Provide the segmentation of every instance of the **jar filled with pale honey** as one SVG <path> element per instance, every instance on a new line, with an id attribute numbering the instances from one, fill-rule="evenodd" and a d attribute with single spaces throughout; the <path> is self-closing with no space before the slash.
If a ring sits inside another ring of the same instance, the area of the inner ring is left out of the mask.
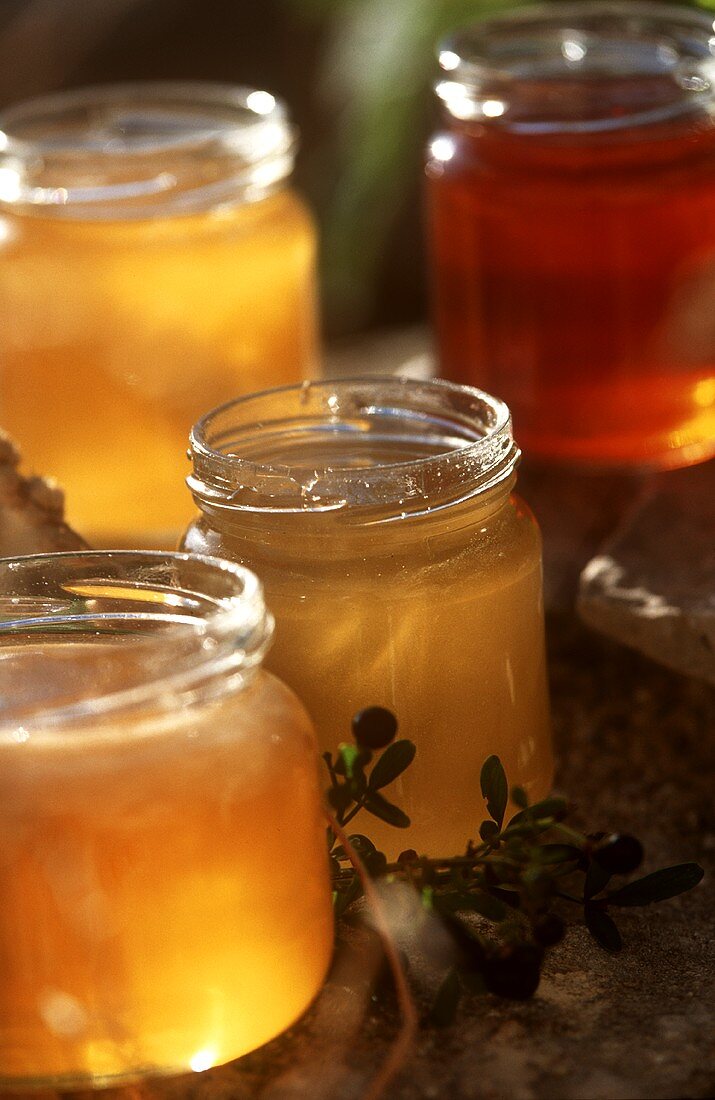
<path id="1" fill-rule="evenodd" d="M 0 1087 L 107 1085 L 144 1075 L 200 1071 L 238 1056 L 274 1037 L 300 1015 L 320 988 L 333 950 L 332 910 L 315 738 L 309 719 L 293 693 L 260 666 L 273 629 L 256 576 L 234 564 L 186 555 L 128 551 L 40 555 L 0 563 Z"/>
<path id="2" fill-rule="evenodd" d="M 91 542 L 102 546 L 173 546 L 190 516 L 190 502 L 177 471 L 191 425 L 204 409 L 242 393 L 303 379 L 316 370 L 315 233 L 309 213 L 289 185 L 297 139 L 283 105 L 267 92 L 207 84 L 156 83 L 92 88 L 23 103 L 0 114 L 0 425 L 16 439 L 29 469 L 57 479 L 66 492 L 68 521 Z"/>
<path id="3" fill-rule="evenodd" d="M 442 123 L 429 146 L 426 170 L 433 294 L 440 373 L 450 379 L 495 390 L 510 404 L 519 440 L 531 456 L 592 466 L 669 468 L 703 460 L 715 454 L 715 65 L 712 14 L 682 4 L 586 1 L 535 6 L 479 22 L 450 36 L 439 48 L 441 75 L 436 87 L 442 109 Z"/>
<path id="4" fill-rule="evenodd" d="M 546 794 L 553 778 L 545 663 L 540 536 L 532 514 L 513 493 L 518 456 L 506 405 L 482 392 L 447 383 L 375 378 L 313 383 L 250 396 L 209 413 L 192 431 L 190 487 L 201 512 L 184 537 L 184 549 L 218 554 L 258 571 L 277 621 L 277 637 L 266 665 L 299 693 L 316 724 L 321 749 L 333 750 L 350 736 L 351 716 L 369 706 L 387 707 L 397 716 L 400 735 L 416 742 L 416 760 L 399 780 L 393 795 L 413 821 L 404 835 L 374 819 L 362 824 L 372 839 L 393 855 L 408 846 L 432 855 L 457 854 L 475 834 L 484 811 L 478 781 L 483 760 L 492 753 L 500 755 L 512 784 L 521 784 L 532 800 Z"/>

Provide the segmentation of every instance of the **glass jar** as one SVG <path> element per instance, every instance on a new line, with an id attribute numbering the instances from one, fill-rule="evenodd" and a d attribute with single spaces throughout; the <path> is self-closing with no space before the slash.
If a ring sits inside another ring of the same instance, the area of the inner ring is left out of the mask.
<path id="1" fill-rule="evenodd" d="M 213 559 L 145 552 L 89 552 L 40 556 L 0 561 L 0 959 L 0 1086 L 107 1084 L 145 1074 L 202 1070 L 251 1050 L 291 1024 L 318 991 L 332 954 L 332 913 L 314 734 L 304 710 L 289 689 L 259 667 L 273 630 L 259 582 L 249 571 Z"/>
<path id="2" fill-rule="evenodd" d="M 192 431 L 190 487 L 201 512 L 184 537 L 184 549 L 220 554 L 259 571 L 279 627 L 267 665 L 300 694 L 316 724 L 321 749 L 333 750 L 350 736 L 351 717 L 366 706 L 381 705 L 396 713 L 400 735 L 417 743 L 417 758 L 395 787 L 395 799 L 413 820 L 406 836 L 372 818 L 361 827 L 390 854 L 409 846 L 437 856 L 461 852 L 482 819 L 479 773 L 486 755 L 499 753 L 511 779 L 536 799 L 549 791 L 552 771 L 544 650 L 540 537 L 531 513 L 512 493 L 518 456 L 505 404 L 478 391 L 447 383 L 375 378 L 307 384 L 250 396 L 208 414 Z"/>
<path id="3" fill-rule="evenodd" d="M 252 390 L 299 380 L 316 370 L 315 232 L 305 207 L 288 185 L 297 141 L 282 104 L 266 92 L 209 84 L 150 83 L 79 90 L 14 106 L 0 115 L 0 425 L 15 437 L 29 469 L 57 479 L 66 491 L 68 520 L 89 542 L 104 546 L 174 546 L 191 513 L 191 501 L 176 473 L 192 424 L 204 408 Z"/>
<path id="4" fill-rule="evenodd" d="M 430 143 L 427 170 L 434 306 L 441 373 L 454 380 L 483 386 L 502 394 L 511 407 L 518 436 L 531 455 L 601 465 L 672 467 L 704 459 L 715 453 L 715 328 L 712 305 L 715 288 L 715 43 L 712 14 L 686 7 L 646 3 L 548 4 L 477 24 L 445 41 L 438 53 L 443 74 L 436 88 L 444 109 L 442 128 Z"/>

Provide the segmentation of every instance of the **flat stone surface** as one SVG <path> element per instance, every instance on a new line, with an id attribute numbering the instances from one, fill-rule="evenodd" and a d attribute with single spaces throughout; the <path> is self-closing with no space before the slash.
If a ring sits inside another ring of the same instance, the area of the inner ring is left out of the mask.
<path id="1" fill-rule="evenodd" d="M 715 902 L 715 831 L 711 737 L 715 721 L 715 693 L 707 684 L 662 669 L 643 656 L 588 631 L 574 617 L 560 615 L 549 621 L 550 657 L 559 788 L 578 804 L 583 826 L 635 832 L 646 845 L 645 871 L 695 858 L 707 867 L 706 880 L 692 893 L 646 910 L 624 911 L 618 920 L 627 946 L 618 958 L 604 954 L 577 925 L 549 955 L 541 986 L 530 1003 L 508 1003 L 491 996 L 469 998 L 451 1028 L 422 1030 L 405 1071 L 386 1093 L 390 1100 L 604 1100 L 636 1098 L 709 1097 L 715 1094 L 715 989 L 712 960 Z M 344 926 L 333 972 L 316 1004 L 294 1028 L 264 1048 L 231 1065 L 204 1074 L 102 1092 L 105 1100 L 358 1100 L 387 1051 L 398 1022 L 393 1002 L 371 999 L 371 978 L 377 965 L 371 938 Z M 416 966 L 418 999 L 423 1006 L 430 991 L 429 968 Z M 92 1100 L 93 1094 L 76 1092 L 73 1100 Z M 444 966 L 443 944 L 433 949 Z M 435 963 L 432 988 L 440 976 Z M 41 1100 L 56 1100 L 50 1091 Z"/>
<path id="2" fill-rule="evenodd" d="M 689 469 L 655 475 L 644 484 L 642 502 L 630 511 L 583 571 L 578 606 L 584 621 L 669 666 L 715 683 L 715 460 Z"/>

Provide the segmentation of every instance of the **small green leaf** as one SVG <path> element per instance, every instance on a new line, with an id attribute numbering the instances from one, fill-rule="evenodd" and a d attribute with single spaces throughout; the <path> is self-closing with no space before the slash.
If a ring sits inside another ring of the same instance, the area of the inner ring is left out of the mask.
<path id="1" fill-rule="evenodd" d="M 528 798 L 523 788 L 515 785 L 510 792 L 510 796 L 513 803 L 522 809 L 528 808 Z"/>
<path id="2" fill-rule="evenodd" d="M 605 889 L 611 878 L 611 874 L 605 870 L 595 861 L 591 861 L 587 870 L 584 882 L 584 900 L 588 901 Z"/>
<path id="3" fill-rule="evenodd" d="M 399 740 L 388 746 L 377 761 L 373 768 L 368 781 L 368 788 L 373 791 L 383 788 L 392 782 L 408 768 L 415 756 L 416 748 L 410 740 Z"/>
<path id="4" fill-rule="evenodd" d="M 486 820 L 481 823 L 479 830 L 479 834 L 482 841 L 487 842 L 491 841 L 495 836 L 499 834 L 499 827 L 494 821 Z"/>
<path id="5" fill-rule="evenodd" d="M 574 862 L 580 859 L 581 855 L 581 850 L 575 846 L 571 845 L 559 844 L 554 843 L 552 844 L 544 844 L 533 848 L 534 857 L 538 859 L 540 863 L 550 865 L 569 862 Z"/>
<path id="6" fill-rule="evenodd" d="M 492 755 L 485 760 L 481 770 L 480 780 L 481 792 L 487 803 L 487 810 L 500 829 L 503 822 L 508 796 L 508 786 L 505 771 L 498 756 Z"/>
<path id="7" fill-rule="evenodd" d="M 528 821 L 536 822 L 545 818 L 551 818 L 558 819 L 564 816 L 567 810 L 567 804 L 565 799 L 558 797 L 553 797 L 542 800 L 513 816 L 509 823 L 509 827 Z"/>
<path id="8" fill-rule="evenodd" d="M 600 906 L 587 904 L 584 909 L 585 922 L 589 932 L 600 946 L 611 953 L 618 953 L 622 948 L 622 941 L 620 933 L 614 921 Z"/>
<path id="9" fill-rule="evenodd" d="M 446 976 L 440 986 L 428 1015 L 428 1023 L 437 1027 L 445 1027 L 453 1023 L 462 994 L 461 986 L 458 974 L 455 969 L 451 969 Z"/>
<path id="10" fill-rule="evenodd" d="M 366 796 L 364 806 L 370 813 L 396 828 L 407 828 L 410 824 L 410 818 L 400 809 L 386 799 L 376 791 L 372 791 Z"/>
<path id="11" fill-rule="evenodd" d="M 634 881 L 607 895 L 608 904 L 631 907 L 642 906 L 669 899 L 693 888 L 702 880 L 704 873 L 703 868 L 696 863 L 687 863 L 660 870 Z"/>

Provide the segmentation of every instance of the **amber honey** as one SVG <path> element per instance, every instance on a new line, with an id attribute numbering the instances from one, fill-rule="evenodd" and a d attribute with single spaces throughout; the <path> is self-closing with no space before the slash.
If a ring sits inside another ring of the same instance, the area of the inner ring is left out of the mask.
<path id="1" fill-rule="evenodd" d="M 479 393 L 445 384 L 379 380 L 315 385 L 304 391 L 287 390 L 239 402 L 207 418 L 193 433 L 194 476 L 189 480 L 203 514 L 188 530 L 183 546 L 249 564 L 260 573 L 277 620 L 276 640 L 267 664 L 301 695 L 317 727 L 321 748 L 332 750 L 349 737 L 351 716 L 368 705 L 388 706 L 397 716 L 400 734 L 417 744 L 416 760 L 390 794 L 413 819 L 405 835 L 371 818 L 360 825 L 392 855 L 409 846 L 433 854 L 458 853 L 476 833 L 483 811 L 478 775 L 486 755 L 498 752 L 511 778 L 537 799 L 548 791 L 553 776 L 545 668 L 539 532 L 529 511 L 513 494 L 515 455 L 505 406 Z M 210 446 L 220 439 L 222 455 Z"/>
<path id="2" fill-rule="evenodd" d="M 191 426 L 203 409 L 248 391 L 301 379 L 316 368 L 315 241 L 311 219 L 299 198 L 285 184 L 293 159 L 294 137 L 280 105 L 270 95 L 208 86 L 140 85 L 67 94 L 11 110 L 0 121 L 10 140 L 0 162 L 0 334 L 0 423 L 19 443 L 27 468 L 56 478 L 66 491 L 68 521 L 97 545 L 173 545 L 191 513 L 191 501 L 178 474 Z"/>
<path id="3" fill-rule="evenodd" d="M 444 72 L 437 89 L 444 105 L 444 127 L 431 142 L 427 170 L 435 318 L 441 374 L 500 393 L 511 407 L 520 441 L 530 454 L 594 465 L 676 466 L 706 458 L 715 452 L 715 337 L 711 305 L 715 283 L 715 128 L 712 123 L 712 20 L 703 13 L 653 4 L 557 4 L 476 25 L 445 43 L 439 55 Z"/>
<path id="4" fill-rule="evenodd" d="M 86 597 L 84 612 L 97 613 L 95 634 L 80 628 L 78 601 L 70 605 L 53 581 L 53 605 L 33 594 L 22 610 L 53 615 L 43 631 L 8 628 L 7 569 L 0 570 L 2 617 L 0 624 L 0 787 L 3 823 L 0 832 L 0 960 L 0 1080 L 4 1085 L 108 1083 L 148 1073 L 200 1071 L 249 1051 L 284 1029 L 300 1014 L 318 990 L 332 951 L 332 918 L 314 736 L 305 713 L 287 687 L 255 667 L 270 627 L 259 618 L 221 636 L 215 617 L 203 649 L 201 616 L 217 612 L 197 586 L 208 579 L 205 565 L 159 565 L 146 558 L 134 568 L 114 559 L 108 577 L 121 568 L 127 587 L 113 599 Z M 132 594 L 152 585 L 159 598 L 151 610 Z M 195 618 L 196 637 L 187 639 L 181 619 Z M 118 622 L 117 611 L 134 615 L 134 632 Z M 239 645 L 237 658 L 225 648 L 232 634 Z M 224 588 L 232 576 L 223 568 L 216 587 Z M 98 576 L 96 555 L 84 576 Z M 190 585 L 182 598 L 176 581 Z M 173 587 L 168 600 L 161 581 Z"/>

